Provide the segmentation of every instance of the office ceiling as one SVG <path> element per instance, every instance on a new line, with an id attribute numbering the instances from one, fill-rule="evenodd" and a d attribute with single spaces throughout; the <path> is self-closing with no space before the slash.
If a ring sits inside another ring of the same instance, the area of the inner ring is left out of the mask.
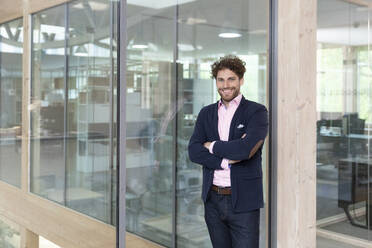
<path id="1" fill-rule="evenodd" d="M 180 59 L 193 59 L 197 58 L 206 59 L 228 52 L 240 54 L 249 54 L 266 53 L 267 49 L 268 21 L 268 10 L 267 1 L 247 0 L 232 1 L 198 0 L 178 0 L 184 4 L 178 5 L 178 17 L 177 36 L 179 47 Z M 140 36 L 150 44 L 146 52 L 148 56 L 156 57 L 160 56 L 164 59 L 173 60 L 173 45 L 176 37 L 174 24 L 176 9 L 172 4 L 175 0 L 164 0 L 161 5 L 152 5 L 150 0 L 128 0 L 127 14 L 128 42 L 133 43 L 136 37 Z M 372 33 L 368 28 L 368 22 L 372 17 L 372 9 L 351 4 L 344 0 L 318 0 L 318 41 L 326 43 L 344 45 L 365 45 L 371 39 L 367 36 Z M 74 25 L 72 32 L 85 38 L 76 39 L 71 43 L 77 45 L 91 41 L 92 37 L 87 32 L 93 23 L 99 24 L 97 30 L 102 30 L 100 34 L 96 33 L 94 38 L 101 41 L 109 36 L 109 16 L 101 13 L 108 13 L 103 5 L 108 0 L 95 0 L 89 1 L 94 12 L 94 22 L 90 21 L 79 12 L 84 6 L 76 4 L 72 9 L 70 25 Z M 0 16 L 11 13 L 16 13 L 15 4 L 22 7 L 22 0 L 1 0 Z M 63 11 L 55 11 L 52 15 L 53 9 L 49 9 L 44 21 L 56 25 L 64 25 Z M 241 37 L 233 39 L 224 39 L 217 36 L 224 30 L 229 30 L 240 33 Z M 64 42 L 52 41 L 50 47 L 64 47 Z M 142 52 L 133 50 L 132 53 L 142 57 Z M 139 3 L 134 5 L 129 3 Z"/>

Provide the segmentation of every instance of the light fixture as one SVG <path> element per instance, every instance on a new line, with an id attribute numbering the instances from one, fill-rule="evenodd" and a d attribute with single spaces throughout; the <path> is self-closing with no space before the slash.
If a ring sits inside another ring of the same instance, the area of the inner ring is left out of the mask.
<path id="1" fill-rule="evenodd" d="M 230 20 L 234 20 L 233 11 L 232 9 L 228 9 L 225 13 L 225 18 L 223 19 L 227 21 L 224 21 L 219 34 L 217 35 L 221 38 L 226 38 L 230 39 L 234 38 L 238 38 L 242 36 L 242 34 L 235 28 L 233 28 L 237 26 Z"/>
<path id="2" fill-rule="evenodd" d="M 136 34 L 133 40 L 133 43 L 132 48 L 135 49 L 147 49 L 148 47 L 148 43 L 145 41 L 144 36 L 144 28 L 143 26 L 144 24 L 142 20 L 142 16 L 141 14 L 140 21 L 140 26 L 137 30 Z"/>
<path id="3" fill-rule="evenodd" d="M 232 32 L 221 32 L 218 36 L 222 38 L 238 38 L 242 36 L 240 33 Z"/>
<path id="4" fill-rule="evenodd" d="M 91 8 L 92 10 L 97 11 L 103 11 L 109 8 L 109 5 L 106 3 L 102 3 L 94 1 L 89 1 L 91 2 L 82 3 L 78 3 L 72 6 L 73 8 L 78 9 L 84 9 L 87 7 L 83 4 L 88 4 Z"/>
<path id="5" fill-rule="evenodd" d="M 149 46 L 143 43 L 141 44 L 142 43 L 137 43 L 133 45 L 132 48 L 137 49 L 147 49 L 148 47 Z"/>
<path id="6" fill-rule="evenodd" d="M 84 45 L 79 45 L 75 51 L 74 55 L 77 56 L 88 56 L 88 52 Z"/>
<path id="7" fill-rule="evenodd" d="M 179 42 L 178 47 L 179 50 L 184 52 L 193 51 L 195 50 L 194 46 L 190 44 L 184 44 L 180 43 Z"/>

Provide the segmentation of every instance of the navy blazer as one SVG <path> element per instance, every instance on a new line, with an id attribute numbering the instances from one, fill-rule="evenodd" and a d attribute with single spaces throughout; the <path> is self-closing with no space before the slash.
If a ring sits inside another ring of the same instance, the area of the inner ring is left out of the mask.
<path id="1" fill-rule="evenodd" d="M 232 119 L 229 132 L 229 137 L 228 141 L 220 141 L 218 130 L 218 102 L 202 108 L 197 118 L 193 134 L 190 139 L 188 148 L 190 160 L 195 163 L 202 165 L 203 169 L 203 175 L 202 198 L 204 202 L 207 200 L 208 194 L 213 181 L 214 170 L 221 170 L 221 162 L 223 158 L 234 160 L 241 160 L 241 162 L 232 165 L 230 170 L 232 193 L 232 205 L 235 212 L 245 212 L 263 207 L 263 196 L 261 156 L 262 152 L 262 145 L 252 157 L 249 156 L 252 150 L 260 140 L 264 141 L 268 131 L 268 114 L 267 109 L 263 105 L 247 100 L 243 97 Z M 202 145 L 208 141 L 216 141 L 213 147 L 213 155 Z M 246 136 L 241 138 L 245 132 Z"/>

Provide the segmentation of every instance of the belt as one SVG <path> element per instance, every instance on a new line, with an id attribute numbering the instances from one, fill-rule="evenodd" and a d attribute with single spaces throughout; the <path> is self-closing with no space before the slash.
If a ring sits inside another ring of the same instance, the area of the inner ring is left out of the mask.
<path id="1" fill-rule="evenodd" d="M 230 195 L 231 193 L 231 187 L 221 187 L 214 185 L 212 185 L 211 189 L 219 194 L 226 195 Z"/>

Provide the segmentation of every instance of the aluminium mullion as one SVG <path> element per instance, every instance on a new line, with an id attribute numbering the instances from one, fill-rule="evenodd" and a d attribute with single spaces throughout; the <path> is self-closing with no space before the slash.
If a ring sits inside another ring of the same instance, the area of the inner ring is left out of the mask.
<path id="1" fill-rule="evenodd" d="M 118 148 L 118 152 L 117 157 L 119 162 L 117 169 L 118 176 L 117 201 L 118 206 L 117 215 L 117 248 L 125 248 L 125 234 L 126 228 L 125 215 L 126 201 L 125 203 L 126 185 L 126 115 L 126 104 L 125 100 L 126 88 L 126 53 L 127 31 L 126 9 L 127 5 L 126 0 L 120 0 L 119 7 L 119 13 L 118 20 L 119 18 L 118 29 L 119 34 L 118 37 L 119 41 L 117 47 L 119 58 L 117 59 L 118 67 L 118 104 L 117 108 L 118 114 L 118 133 L 119 141 L 117 146 Z M 124 30 L 120 30 L 122 26 Z"/>
<path id="2" fill-rule="evenodd" d="M 268 240 L 269 240 L 268 244 L 269 248 L 277 248 L 277 195 L 276 186 L 278 182 L 277 177 L 277 165 L 278 149 L 277 145 L 278 129 L 278 111 L 277 106 L 278 98 L 277 94 L 278 92 L 277 81 L 278 73 L 277 69 L 278 57 L 278 44 L 277 40 L 278 34 L 278 0 L 269 0 L 269 29 L 270 27 L 269 34 L 269 75 L 269 122 L 269 174 L 268 178 L 269 186 L 269 199 Z"/>
<path id="3" fill-rule="evenodd" d="M 67 141 L 66 141 L 68 130 L 68 119 L 67 121 L 68 113 L 68 49 L 69 27 L 69 14 L 68 3 L 64 4 L 65 10 L 65 37 L 64 48 L 65 52 L 64 61 L 64 88 L 65 94 L 64 105 L 64 123 L 63 142 L 64 164 L 64 180 L 63 201 L 63 205 L 67 207 Z"/>
<path id="4" fill-rule="evenodd" d="M 173 127 L 173 145 L 174 149 L 173 158 L 172 183 L 173 181 L 172 188 L 172 240 L 172 247 L 177 248 L 177 197 L 176 199 L 177 193 L 177 189 L 176 185 L 177 177 L 177 165 L 178 143 L 178 67 L 177 63 L 178 59 L 178 45 L 177 47 L 179 37 L 178 36 L 178 26 L 179 6 L 177 3 L 174 9 L 174 27 L 173 31 L 174 35 L 173 54 L 173 81 L 172 79 L 173 87 L 173 101 L 175 105 L 175 111 Z"/>
<path id="5" fill-rule="evenodd" d="M 109 152 L 110 156 L 109 167 L 110 184 L 109 185 L 109 206 L 112 206 L 109 208 L 110 224 L 113 224 L 113 216 L 112 214 L 113 206 L 112 202 L 113 198 L 113 157 L 114 156 L 113 151 L 113 125 L 114 121 L 113 104 L 113 75 L 114 71 L 113 54 L 113 20 L 114 16 L 113 3 L 114 2 L 110 1 L 110 75 L 109 79 L 110 83 L 110 90 L 109 99 L 110 113 L 109 134 L 110 139 L 109 142 Z"/>
<path id="6" fill-rule="evenodd" d="M 28 92 L 27 106 L 31 106 L 31 97 L 33 93 L 33 88 L 32 88 L 34 72 L 33 73 L 34 53 L 34 41 L 33 43 L 34 35 L 33 29 L 34 27 L 34 23 L 33 16 L 31 15 L 27 15 L 26 18 L 29 18 L 29 27 L 31 28 L 28 28 L 29 36 L 28 44 L 29 50 L 29 62 L 28 64 L 29 68 L 29 73 L 30 77 L 28 86 L 29 94 Z M 33 139 L 31 139 L 31 132 L 33 127 L 32 124 L 32 120 L 33 114 L 32 116 L 31 111 L 28 111 L 28 131 L 27 138 L 29 139 L 27 148 L 28 150 L 28 179 L 27 192 L 31 192 L 31 175 L 32 171 L 31 164 L 32 166 L 31 159 L 32 155 L 31 154 L 31 143 L 33 143 Z"/>

